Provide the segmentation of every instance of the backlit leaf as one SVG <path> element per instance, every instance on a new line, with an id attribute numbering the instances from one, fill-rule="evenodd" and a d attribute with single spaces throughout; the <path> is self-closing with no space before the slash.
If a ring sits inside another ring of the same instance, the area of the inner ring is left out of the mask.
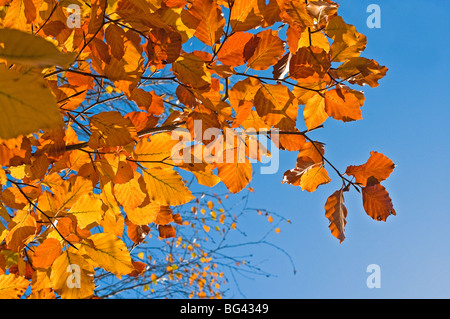
<path id="1" fill-rule="evenodd" d="M 12 29 L 0 29 L 0 59 L 4 59 L 11 63 L 16 63 L 28 65 L 36 67 L 45 67 L 57 65 L 64 67 L 68 67 L 74 60 L 76 56 L 76 53 L 62 53 L 56 48 L 54 44 L 38 36 Z"/>
<path id="2" fill-rule="evenodd" d="M 18 136 L 36 132 L 41 129 L 57 128 L 62 126 L 62 119 L 56 101 L 40 75 L 31 72 L 23 74 L 12 69 L 7 69 L 5 65 L 0 65 L 0 111 L 2 115 L 0 119 L 0 138 L 5 139 L 14 138 Z"/>
<path id="3" fill-rule="evenodd" d="M 0 274 L 0 299 L 20 299 L 25 292 L 29 285 L 29 281 L 23 277 L 12 274 Z"/>
<path id="4" fill-rule="evenodd" d="M 84 247 L 87 253 L 96 264 L 118 276 L 128 274 L 134 269 L 131 263 L 131 258 L 126 246 L 125 243 L 114 235 L 109 233 L 98 233 L 89 237 L 93 244 L 93 246 L 85 245 Z"/>
<path id="5" fill-rule="evenodd" d="M 62 246 L 60 242 L 56 239 L 52 238 L 48 238 L 41 243 L 35 250 L 33 261 L 33 266 L 40 268 L 46 268 L 50 267 L 56 258 L 60 255 Z"/>
<path id="6" fill-rule="evenodd" d="M 325 215 L 329 222 L 329 227 L 333 236 L 340 240 L 341 244 L 344 239 L 345 239 L 344 230 L 346 224 L 347 210 L 344 204 L 343 189 L 342 189 L 333 193 L 327 200 L 325 206 Z"/>
<path id="7" fill-rule="evenodd" d="M 369 216 L 375 220 L 382 221 L 386 221 L 387 217 L 391 215 L 396 215 L 396 211 L 393 207 L 392 201 L 389 194 L 383 186 L 379 182 L 362 188 L 362 192 L 363 204 L 364 209 Z"/>
<path id="8" fill-rule="evenodd" d="M 164 169 L 152 168 L 150 169 L 143 170 L 143 175 L 151 200 L 161 205 L 168 205 L 168 206 L 185 204 L 194 198 L 189 189 L 185 185 L 180 175 L 175 171 L 171 169 Z"/>
<path id="9" fill-rule="evenodd" d="M 379 183 L 389 177 L 396 165 L 388 158 L 383 154 L 378 152 L 372 151 L 370 157 L 366 163 L 362 165 L 356 166 L 349 166 L 346 170 L 346 174 L 354 177 L 356 183 L 366 186 L 370 177 L 375 178 Z"/>
<path id="10" fill-rule="evenodd" d="M 95 285 L 94 282 L 94 268 L 83 256 L 76 254 L 69 250 L 70 251 L 65 251 L 54 261 L 51 269 L 50 278 L 52 284 L 52 288 L 64 299 L 83 299 L 93 297 Z"/>
<path id="11" fill-rule="evenodd" d="M 246 43 L 244 50 L 244 55 L 247 61 L 247 66 L 255 70 L 265 70 L 276 63 L 284 54 L 284 45 L 283 41 L 279 38 L 276 31 L 269 30 L 265 30 L 255 35 L 251 40 Z"/>

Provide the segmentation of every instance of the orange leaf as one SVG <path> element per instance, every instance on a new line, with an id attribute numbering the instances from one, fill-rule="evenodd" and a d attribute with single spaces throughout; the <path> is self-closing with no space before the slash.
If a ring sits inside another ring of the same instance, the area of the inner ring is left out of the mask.
<path id="1" fill-rule="evenodd" d="M 29 285 L 29 281 L 23 277 L 12 274 L 7 275 L 3 274 L 0 277 L 0 299 L 20 299 L 25 292 Z"/>
<path id="2" fill-rule="evenodd" d="M 132 259 L 132 264 L 134 268 L 134 269 L 130 274 L 129 272 L 128 276 L 137 277 L 145 271 L 147 264 L 144 263 L 139 261 L 133 261 Z"/>
<path id="3" fill-rule="evenodd" d="M 242 32 L 238 32 L 227 38 L 227 39 L 221 48 L 217 56 L 218 60 L 225 64 L 230 66 L 235 67 L 245 64 L 244 51 L 245 44 L 254 36 L 250 33 Z"/>
<path id="4" fill-rule="evenodd" d="M 47 238 L 36 248 L 33 259 L 33 266 L 40 268 L 46 268 L 50 267 L 55 259 L 60 255 L 62 246 L 60 242 L 56 239 L 52 238 Z"/>
<path id="5" fill-rule="evenodd" d="M 257 113 L 267 125 L 272 126 L 278 124 L 283 119 L 289 120 L 294 124 L 296 120 L 298 112 L 298 105 L 297 100 L 291 91 L 285 86 L 281 84 L 271 85 L 273 84 L 263 84 L 256 94 L 254 99 L 254 103 Z"/>
<path id="6" fill-rule="evenodd" d="M 195 88 L 207 87 L 211 82 L 211 76 L 206 68 L 205 61 L 201 58 L 192 53 L 188 53 L 181 56 L 174 62 L 172 67 L 175 74 L 180 81 L 186 84 L 190 85 Z"/>
<path id="7" fill-rule="evenodd" d="M 330 223 L 329 227 L 333 236 L 340 240 L 341 244 L 345 238 L 344 234 L 344 230 L 346 222 L 345 218 L 347 217 L 347 210 L 344 204 L 343 189 L 342 189 L 333 193 L 327 200 L 325 206 L 325 214 L 326 218 L 328 218 Z"/>
<path id="8" fill-rule="evenodd" d="M 348 87 L 342 86 L 338 86 L 337 88 L 330 90 L 325 93 L 325 110 L 327 114 L 337 120 L 340 120 L 345 122 L 357 120 L 362 119 L 360 107 L 361 107 L 364 100 L 363 93 L 349 89 Z M 362 102 L 358 97 L 357 95 L 362 95 Z"/>
<path id="9" fill-rule="evenodd" d="M 324 123 L 329 116 L 325 111 L 325 100 L 322 94 L 317 93 L 313 93 L 311 97 L 307 101 L 304 108 L 303 112 L 304 118 L 305 123 L 308 129 L 312 129 L 317 127 Z"/>
<path id="10" fill-rule="evenodd" d="M 314 192 L 317 188 L 319 186 L 323 184 L 329 183 L 331 180 L 326 170 L 323 166 L 317 166 L 311 168 L 307 170 L 306 171 L 303 175 L 300 182 L 300 187 L 304 190 L 308 191 L 309 192 Z"/>
<path id="11" fill-rule="evenodd" d="M 384 187 L 380 183 L 376 183 L 362 188 L 363 207 L 368 215 L 374 219 L 380 221 L 386 221 L 387 217 L 391 215 L 396 215 L 391 199 L 388 193 Z"/>
<path id="12" fill-rule="evenodd" d="M 284 53 L 284 45 L 283 41 L 278 37 L 278 32 L 270 30 L 265 30 L 253 36 L 253 38 L 245 45 L 244 52 L 245 57 L 248 63 L 248 68 L 251 68 L 255 70 L 265 70 L 276 63 L 282 57 Z"/>
<path id="13" fill-rule="evenodd" d="M 314 46 L 300 47 L 297 52 L 292 56 L 289 62 L 289 76 L 294 79 L 299 80 L 303 82 L 317 82 L 324 77 L 324 76 L 329 69 L 331 65 L 329 57 L 326 51 L 321 48 Z"/>
<path id="14" fill-rule="evenodd" d="M 247 162 L 248 163 L 217 163 L 218 175 L 221 180 L 226 186 L 229 191 L 233 193 L 237 193 L 243 189 L 248 184 L 252 177 L 252 164 Z"/>
<path id="15" fill-rule="evenodd" d="M 263 18 L 259 10 L 258 0 L 234 0 L 233 7 L 231 11 L 230 20 L 230 25 L 232 30 L 236 32 L 239 31 L 246 31 L 254 28 L 260 24 Z"/>
<path id="16" fill-rule="evenodd" d="M 370 157 L 366 163 L 362 165 L 356 166 L 351 166 L 347 167 L 345 174 L 350 175 L 355 177 L 355 182 L 363 186 L 366 186 L 368 182 L 370 177 L 375 178 L 379 183 L 389 177 L 396 165 L 388 158 L 384 154 L 372 151 Z"/>
<path id="17" fill-rule="evenodd" d="M 223 28 L 225 24 L 225 20 L 219 7 L 215 1 L 211 0 L 196 0 L 191 7 L 188 12 L 195 18 L 199 21 L 194 34 L 198 39 L 207 45 L 212 46 L 217 43 L 221 36 L 222 36 Z"/>
<path id="18" fill-rule="evenodd" d="M 348 79 L 349 83 L 354 84 L 362 85 L 367 84 L 371 87 L 376 87 L 379 85 L 378 80 L 384 77 L 388 70 L 386 66 L 381 66 L 374 60 L 361 57 L 354 57 L 349 59 L 338 67 L 335 71 L 335 74 L 340 78 L 344 79 Z"/>
<path id="19" fill-rule="evenodd" d="M 118 111 L 111 111 L 107 112 L 102 112 L 91 117 L 90 120 L 92 134 L 87 145 L 94 149 L 107 146 L 124 146 L 134 141 L 137 137 L 136 131 L 130 119 L 123 117 Z"/>
<path id="20" fill-rule="evenodd" d="M 169 64 L 174 62 L 179 56 L 181 52 L 182 40 L 181 35 L 177 32 L 166 30 L 161 28 L 152 30 L 149 34 L 149 41 L 145 47 L 150 60 L 155 64 Z"/>

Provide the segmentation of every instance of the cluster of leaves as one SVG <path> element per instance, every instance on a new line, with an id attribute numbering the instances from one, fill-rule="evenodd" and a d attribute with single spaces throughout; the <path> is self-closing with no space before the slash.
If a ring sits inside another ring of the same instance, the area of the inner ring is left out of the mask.
<path id="1" fill-rule="evenodd" d="M 1 217 L 0 292 L 3 297 L 20 297 L 31 283 L 32 297 L 41 298 L 58 295 L 65 299 L 94 297 L 96 268 L 119 277 L 140 274 L 146 269 L 133 259 L 124 241 L 124 232 L 138 246 L 147 237 L 153 224 L 161 239 L 177 238 L 174 225 L 182 225 L 185 217 L 172 210 L 195 199 L 179 171 L 192 174 L 200 185 L 212 187 L 222 182 L 232 194 L 246 188 L 253 175 L 252 162 L 268 154 L 261 145 L 256 153 L 249 145 L 258 140 L 256 134 L 246 134 L 244 130 L 253 129 L 271 138 L 279 135 L 279 149 L 298 152 L 296 167 L 284 174 L 283 181 L 310 192 L 331 181 L 325 166 L 329 165 L 342 182 L 342 187 L 327 199 L 325 209 L 333 235 L 343 241 L 346 214 L 343 193 L 353 187 L 362 193 L 364 210 L 375 220 L 383 220 L 395 213 L 389 195 L 380 182 L 389 176 L 395 166 L 385 155 L 373 152 L 365 165 L 349 166 L 342 174 L 325 157 L 323 144 L 310 138 L 308 133 L 321 127 L 329 117 L 344 122 L 362 120 L 363 93 L 350 87 L 354 85 L 375 87 L 388 70 L 375 61 L 360 56 L 366 45 L 366 38 L 337 14 L 338 5 L 330 0 L 194 0 L 104 0 L 82 1 L 30 0 L 0 0 L 0 151 Z M 172 150 L 178 142 L 170 133 L 182 128 L 196 141 L 184 149 L 195 158 L 190 164 L 172 161 Z M 205 149 L 217 155 L 231 153 L 233 158 L 211 163 L 195 156 L 205 153 Z M 203 133 L 211 127 L 227 132 L 226 140 L 206 138 Z M 164 85 L 173 89 L 174 103 L 150 87 Z M 72 276 L 73 264 L 81 271 L 81 286 L 67 285 Z M 120 101 L 132 109 L 103 110 L 110 103 Z M 241 155 L 234 139 L 243 142 L 245 152 Z M 201 119 L 200 135 L 194 124 Z M 79 15 L 75 14 L 71 4 L 77 4 Z M 201 45 L 204 50 L 188 50 Z"/>

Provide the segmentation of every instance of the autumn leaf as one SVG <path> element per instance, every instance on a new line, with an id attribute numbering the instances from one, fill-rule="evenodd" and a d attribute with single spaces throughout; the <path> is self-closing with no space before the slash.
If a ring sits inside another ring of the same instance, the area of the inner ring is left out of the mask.
<path id="1" fill-rule="evenodd" d="M 91 148 L 95 149 L 108 146 L 124 146 L 134 141 L 137 137 L 136 131 L 130 119 L 124 118 L 118 111 L 110 111 L 108 112 L 103 112 L 92 116 L 90 120 L 91 132 L 92 133 L 88 143 Z"/>
<path id="2" fill-rule="evenodd" d="M 139 181 L 140 174 L 136 173 L 134 177 L 125 183 L 119 184 L 114 184 L 114 195 L 118 202 L 124 207 L 125 211 L 128 211 L 134 209 L 143 203 L 147 195 L 144 192 L 141 187 L 141 183 Z"/>
<path id="3" fill-rule="evenodd" d="M 62 119 L 54 97 L 46 85 L 43 79 L 37 74 L 31 72 L 27 73 L 21 73 L 12 69 L 8 69 L 4 66 L 0 64 L 0 108 L 2 115 L 0 122 L 0 138 L 5 139 L 10 139 L 18 136 L 36 132 L 41 129 L 57 128 L 62 126 Z"/>
<path id="4" fill-rule="evenodd" d="M 207 45 L 212 46 L 219 40 L 222 35 L 222 30 L 225 24 L 225 20 L 221 13 L 220 7 L 217 5 L 216 1 L 210 0 L 198 0 L 193 3 L 192 7 L 188 11 L 193 17 L 199 21 L 194 34 L 198 39 Z"/>
<path id="5" fill-rule="evenodd" d="M 392 201 L 389 194 L 383 186 L 379 183 L 375 183 L 362 188 L 362 193 L 363 203 L 364 209 L 369 216 L 378 221 L 386 221 L 387 217 L 391 215 L 396 215 L 396 211 L 393 207 Z"/>
<path id="6" fill-rule="evenodd" d="M 376 179 L 376 181 L 380 182 L 388 178 L 392 172 L 396 165 L 388 158 L 383 154 L 378 152 L 372 151 L 370 157 L 366 163 L 362 165 L 356 166 L 351 166 L 347 167 L 345 174 L 351 176 L 355 177 L 355 182 L 363 186 L 366 186 L 370 178 Z"/>
<path id="7" fill-rule="evenodd" d="M 260 13 L 257 0 L 234 0 L 233 5 L 230 16 L 230 26 L 232 30 L 236 32 L 241 31 L 247 31 L 259 25 L 263 18 Z"/>
<path id="8" fill-rule="evenodd" d="M 103 268 L 119 276 L 130 273 L 134 269 L 131 263 L 130 255 L 124 242 L 112 234 L 106 233 L 99 233 L 93 235 L 88 238 L 92 243 L 92 245 L 85 245 L 84 248 L 89 256 L 97 264 Z"/>
<path id="9" fill-rule="evenodd" d="M 352 57 L 345 62 L 340 65 L 334 72 L 338 77 L 344 79 L 348 79 L 349 83 L 354 84 L 361 85 L 367 84 L 371 87 L 375 87 L 379 86 L 378 81 L 385 76 L 388 70 L 386 66 L 381 66 L 374 60 L 361 57 Z"/>
<path id="10" fill-rule="evenodd" d="M 33 266 L 40 268 L 46 268 L 50 267 L 56 258 L 60 255 L 62 247 L 60 242 L 56 239 L 52 238 L 46 238 L 36 249 L 33 258 Z"/>
<path id="11" fill-rule="evenodd" d="M 0 29 L 0 59 L 4 59 L 11 63 L 17 63 L 37 67 L 45 67 L 58 65 L 67 68 L 74 60 L 76 56 L 76 53 L 63 53 L 55 47 L 55 45 L 41 37 L 34 36 L 34 35 L 17 30 L 5 28 L 7 29 Z"/>
<path id="12" fill-rule="evenodd" d="M 325 206 L 325 215 L 328 219 L 330 223 L 329 227 L 333 236 L 340 240 L 340 244 L 345 239 L 344 230 L 346 224 L 347 210 L 344 204 L 343 189 L 334 192 L 327 200 Z"/>
<path id="13" fill-rule="evenodd" d="M 256 94 L 254 100 L 255 108 L 258 114 L 268 126 L 273 126 L 279 123 L 282 119 L 286 119 L 295 122 L 298 112 L 298 104 L 296 99 L 292 92 L 285 86 L 281 84 L 271 85 L 267 84 L 263 84 Z"/>
<path id="14" fill-rule="evenodd" d="M 220 179 L 226 186 L 229 191 L 233 193 L 237 193 L 247 186 L 250 181 L 252 177 L 252 164 L 247 162 L 241 163 L 237 162 L 231 163 L 217 163 L 218 172 L 218 176 Z"/>
<path id="15" fill-rule="evenodd" d="M 167 167 L 167 164 L 172 164 L 172 152 L 174 147 L 180 142 L 174 138 L 172 138 L 172 134 L 162 133 L 160 134 L 155 134 L 148 138 L 143 138 L 137 143 L 133 153 L 134 158 L 140 162 L 146 167 Z"/>
<path id="16" fill-rule="evenodd" d="M 159 225 L 158 227 L 159 235 L 160 237 L 165 239 L 170 238 L 174 238 L 176 233 L 175 228 L 171 225 Z"/>
<path id="17" fill-rule="evenodd" d="M 296 168 L 286 171 L 283 176 L 283 183 L 291 184 L 295 186 L 300 186 L 304 190 L 310 192 L 314 192 L 317 188 L 319 186 L 330 182 L 331 180 L 325 168 L 323 167 L 324 163 L 323 159 L 324 155 L 323 147 L 319 143 L 313 142 L 306 142 L 301 148 L 297 157 Z"/>
<path id="18" fill-rule="evenodd" d="M 364 96 L 362 92 L 351 90 L 350 88 L 342 86 L 338 86 L 337 88 L 325 92 L 325 112 L 330 116 L 337 120 L 340 120 L 345 122 L 357 120 L 363 119 L 360 108 L 364 102 Z"/>
<path id="19" fill-rule="evenodd" d="M 235 67 L 245 64 L 245 60 L 244 53 L 245 44 L 254 36 L 250 33 L 244 32 L 236 32 L 227 39 L 224 43 L 217 55 L 218 60 L 225 64 L 230 66 Z"/>
<path id="20" fill-rule="evenodd" d="M 306 125 L 308 129 L 313 129 L 319 126 L 324 123 L 329 116 L 325 110 L 325 100 L 323 95 L 318 93 L 313 92 L 310 97 L 307 101 L 303 110 L 304 120 Z"/>
<path id="21" fill-rule="evenodd" d="M 20 276 L 17 276 L 13 274 L 0 274 L 0 299 L 20 299 L 25 292 L 29 285 L 29 281 L 24 278 Z"/>
<path id="22" fill-rule="evenodd" d="M 151 200 L 162 205 L 181 205 L 188 202 L 194 198 L 189 189 L 185 186 L 181 177 L 175 170 L 169 169 L 150 168 L 150 169 L 143 170 L 143 177 L 147 187 Z"/>
<path id="23" fill-rule="evenodd" d="M 74 215 L 77 219 L 78 223 L 81 228 L 84 228 L 93 223 L 98 223 L 102 218 L 103 212 L 102 208 L 103 202 L 98 198 L 92 194 L 82 194 L 77 200 L 71 207 L 68 213 Z"/>
<path id="24" fill-rule="evenodd" d="M 191 85 L 195 88 L 199 88 L 207 86 L 211 83 L 211 74 L 207 71 L 205 63 L 201 58 L 193 54 L 184 54 L 177 59 L 173 64 L 173 71 L 180 81 L 186 84 Z"/>
<path id="25" fill-rule="evenodd" d="M 84 299 L 93 297 L 95 285 L 93 275 L 94 277 L 94 267 L 82 256 L 72 252 L 73 251 L 64 251 L 53 263 L 51 270 L 50 277 L 52 287 L 64 299 Z"/>
<path id="26" fill-rule="evenodd" d="M 341 16 L 336 16 L 330 20 L 327 26 L 325 31 L 328 36 L 334 40 L 331 46 L 331 60 L 337 62 L 343 62 L 350 58 L 358 57 L 362 51 L 366 48 L 367 40 L 366 36 L 356 31 L 356 28 L 352 25 L 345 23 Z"/>
<path id="27" fill-rule="evenodd" d="M 276 31 L 266 30 L 253 36 L 251 40 L 246 43 L 244 50 L 244 56 L 247 62 L 247 67 L 256 70 L 265 70 L 276 63 L 283 55 L 284 51 L 284 45 L 282 40 L 278 36 Z"/>

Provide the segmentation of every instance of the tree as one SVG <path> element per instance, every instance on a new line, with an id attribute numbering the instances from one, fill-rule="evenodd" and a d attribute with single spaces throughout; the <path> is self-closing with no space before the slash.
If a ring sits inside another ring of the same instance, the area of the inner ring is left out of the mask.
<path id="1" fill-rule="evenodd" d="M 313 193 L 320 185 L 332 182 L 328 172 L 334 172 L 341 187 L 326 200 L 325 209 L 332 235 L 343 242 L 347 212 L 343 194 L 353 189 L 361 193 L 364 209 L 373 220 L 384 221 L 395 212 L 389 194 L 381 183 L 394 171 L 393 161 L 375 150 L 365 164 L 348 166 L 345 172 L 338 170 L 325 155 L 324 144 L 309 137 L 311 131 L 324 128 L 326 120 L 361 121 L 364 96 L 357 86 L 377 87 L 388 69 L 361 55 L 366 46 L 366 37 L 338 15 L 338 4 L 330 0 L 194 0 L 96 0 L 92 1 L 20 0 L 0 0 L 0 111 L 0 154 L 1 214 L 0 295 L 7 298 L 52 298 L 88 298 L 113 295 L 140 285 L 154 292 L 150 286 L 164 276 L 176 284 L 198 284 L 187 296 L 219 297 L 220 275 L 210 258 L 224 247 L 221 242 L 206 252 L 193 240 L 215 229 L 223 237 L 237 226 L 231 212 L 212 210 L 213 201 L 202 202 L 193 191 L 196 186 L 215 187 L 221 182 L 232 195 L 247 189 L 256 163 L 281 150 L 298 153 L 295 167 L 284 173 L 282 181 Z M 152 264 L 147 261 L 144 240 L 154 240 L 164 255 Z M 192 218 L 204 205 L 210 210 L 208 219 Z M 106 290 L 95 289 L 96 283 L 109 281 Z M 178 289 L 168 291 L 157 296 L 173 296 Z"/>

